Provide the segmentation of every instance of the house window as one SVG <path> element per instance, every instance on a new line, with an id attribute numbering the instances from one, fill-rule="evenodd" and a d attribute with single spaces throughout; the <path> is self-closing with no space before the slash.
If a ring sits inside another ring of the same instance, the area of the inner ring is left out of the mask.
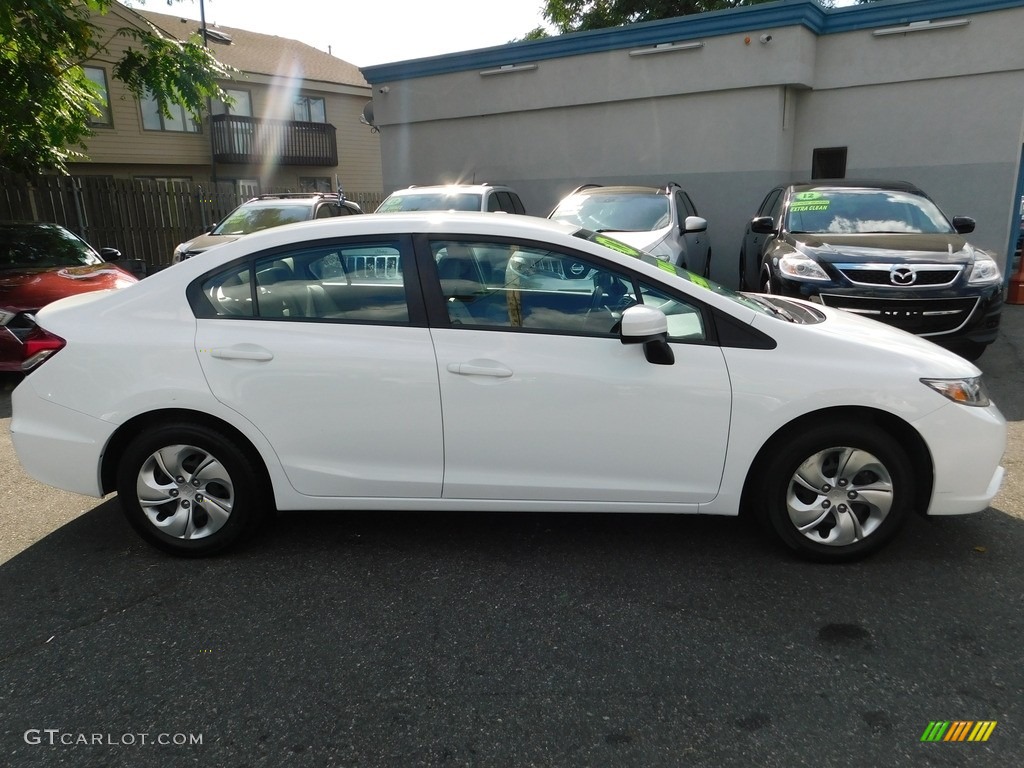
<path id="1" fill-rule="evenodd" d="M 140 102 L 144 129 L 162 131 L 196 133 L 200 130 L 199 125 L 180 104 L 168 104 L 169 116 L 161 113 L 156 101 L 147 90 Z"/>
<path id="2" fill-rule="evenodd" d="M 812 170 L 812 179 L 841 179 L 846 177 L 847 147 L 832 147 L 830 148 L 817 148 L 813 149 Z"/>
<path id="3" fill-rule="evenodd" d="M 191 177 L 154 176 L 135 176 L 134 179 L 140 181 L 149 181 L 168 184 L 191 184 Z"/>
<path id="4" fill-rule="evenodd" d="M 300 96 L 296 98 L 294 106 L 294 118 L 296 121 L 305 122 L 326 123 L 325 99 L 317 97 Z"/>
<path id="5" fill-rule="evenodd" d="M 95 87 L 98 92 L 97 98 L 92 102 L 101 113 L 97 115 L 90 115 L 88 122 L 90 126 L 97 126 L 112 127 L 112 118 L 105 69 L 97 67 L 85 66 L 83 70 L 87 78 Z"/>
<path id="6" fill-rule="evenodd" d="M 213 114 L 230 114 L 249 117 L 253 117 L 251 96 L 250 91 L 226 88 L 224 90 L 227 96 L 231 98 L 232 104 L 227 104 L 219 99 L 212 102 L 211 106 Z"/>
<path id="7" fill-rule="evenodd" d="M 330 177 L 299 177 L 299 192 L 332 192 L 331 181 Z"/>

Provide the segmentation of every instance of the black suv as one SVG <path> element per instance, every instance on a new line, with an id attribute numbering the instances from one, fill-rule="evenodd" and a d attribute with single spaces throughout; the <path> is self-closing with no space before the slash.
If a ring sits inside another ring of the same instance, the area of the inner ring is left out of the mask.
<path id="1" fill-rule="evenodd" d="M 997 336 L 1002 302 L 1002 275 L 992 256 L 968 243 L 964 236 L 975 229 L 974 219 L 959 216 L 948 219 L 924 192 L 907 182 L 826 180 L 796 183 L 774 189 L 766 196 L 756 216 L 748 224 L 741 249 L 739 268 L 741 289 L 792 296 L 847 310 L 903 329 L 947 347 L 974 361 Z"/>
<path id="2" fill-rule="evenodd" d="M 221 221 L 199 236 L 176 247 L 172 259 L 173 264 L 196 255 L 216 245 L 233 241 L 244 235 L 264 229 L 302 221 L 363 213 L 360 206 L 336 193 L 280 193 L 259 195 L 238 206 Z"/>

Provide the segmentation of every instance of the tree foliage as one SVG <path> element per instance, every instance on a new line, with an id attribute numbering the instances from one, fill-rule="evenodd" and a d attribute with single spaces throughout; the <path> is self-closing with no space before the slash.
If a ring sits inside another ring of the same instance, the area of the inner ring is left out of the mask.
<path id="1" fill-rule="evenodd" d="M 669 18 L 711 11 L 759 4 L 773 0 L 544 0 L 543 16 L 558 34 L 598 29 Z M 546 36 L 544 28 L 538 28 L 527 34 L 527 39 L 536 39 Z"/>
<path id="2" fill-rule="evenodd" d="M 543 16 L 557 34 L 599 29 L 738 7 L 756 5 L 774 0 L 544 0 Z M 545 27 L 536 27 L 523 38 L 528 40 L 546 38 L 549 33 Z M 834 0 L 817 0 L 822 6 L 832 7 Z M 876 0 L 854 0 L 860 5 Z"/>
<path id="3" fill-rule="evenodd" d="M 93 23 L 94 14 L 107 14 L 114 0 L 4 0 L 0 6 L 0 169 L 31 175 L 48 169 L 66 173 L 66 162 L 82 157 L 83 140 L 90 135 L 89 120 L 100 113 L 96 104 L 101 95 L 86 75 L 82 64 L 109 56 L 110 36 Z M 198 35 L 185 42 L 170 39 L 150 25 L 145 29 L 124 26 L 113 33 L 129 41 L 126 53 L 113 63 L 113 77 L 123 82 L 134 96 L 149 92 L 166 115 L 170 105 L 180 104 L 198 118 L 208 96 L 224 96 L 216 80 L 230 74 L 206 49 Z"/>

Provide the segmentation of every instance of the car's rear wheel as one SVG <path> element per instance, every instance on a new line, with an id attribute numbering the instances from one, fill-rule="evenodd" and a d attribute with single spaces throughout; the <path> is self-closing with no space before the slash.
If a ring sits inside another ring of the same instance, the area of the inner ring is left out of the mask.
<path id="1" fill-rule="evenodd" d="M 820 561 L 848 561 L 871 554 L 886 544 L 898 531 L 905 521 L 915 497 L 914 476 L 907 454 L 893 438 L 878 428 L 853 422 L 821 426 L 791 434 L 770 454 L 761 470 L 754 508 L 761 523 L 776 534 L 783 543 L 803 557 Z"/>
<path id="2" fill-rule="evenodd" d="M 254 459 L 232 439 L 211 428 L 198 424 L 165 424 L 140 434 L 125 448 L 118 467 L 117 488 L 120 502 L 128 521 L 144 539 L 158 548 L 176 555 L 193 556 L 209 555 L 223 550 L 251 531 L 264 515 L 269 498 L 265 483 Z"/>

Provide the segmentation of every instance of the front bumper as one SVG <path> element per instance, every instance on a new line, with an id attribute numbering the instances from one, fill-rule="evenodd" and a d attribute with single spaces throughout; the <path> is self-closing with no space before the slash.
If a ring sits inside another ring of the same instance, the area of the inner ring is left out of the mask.
<path id="1" fill-rule="evenodd" d="M 901 329 L 945 346 L 953 346 L 962 342 L 988 344 L 993 342 L 998 334 L 1003 300 L 1001 285 L 960 289 L 952 288 L 934 291 L 878 290 L 860 287 L 855 288 L 836 283 L 814 283 L 776 278 L 781 294 L 805 299 L 854 313 Z"/>
<path id="2" fill-rule="evenodd" d="M 933 491 L 927 511 L 928 515 L 957 515 L 978 512 L 988 507 L 1000 488 L 1005 472 L 1001 464 L 1006 445 L 1007 428 L 1005 420 L 995 404 L 983 408 L 950 403 L 914 424 L 928 445 L 932 458 L 934 477 Z"/>

